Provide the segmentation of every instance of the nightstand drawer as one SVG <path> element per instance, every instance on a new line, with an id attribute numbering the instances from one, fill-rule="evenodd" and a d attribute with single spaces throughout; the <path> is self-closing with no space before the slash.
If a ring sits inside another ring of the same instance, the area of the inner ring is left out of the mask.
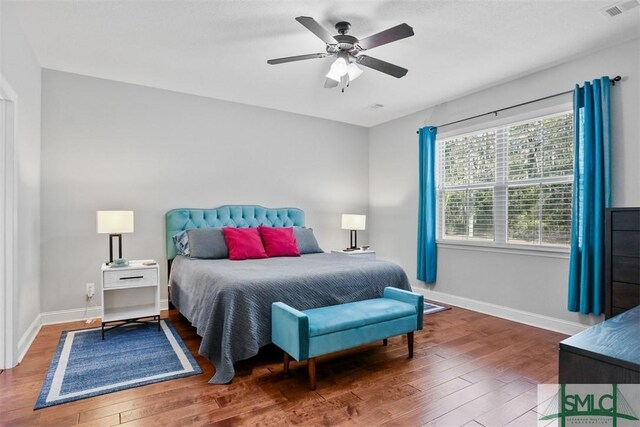
<path id="1" fill-rule="evenodd" d="M 110 288 L 145 286 L 151 286 L 158 285 L 158 277 L 156 268 L 147 268 L 143 269 L 130 269 L 122 270 L 104 271 L 103 285 L 105 289 Z"/>

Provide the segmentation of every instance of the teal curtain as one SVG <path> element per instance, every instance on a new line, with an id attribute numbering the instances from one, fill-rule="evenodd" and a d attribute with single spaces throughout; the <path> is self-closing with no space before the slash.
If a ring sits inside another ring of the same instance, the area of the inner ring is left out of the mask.
<path id="1" fill-rule="evenodd" d="M 437 127 L 424 127 L 419 130 L 419 201 L 418 224 L 417 271 L 417 279 L 423 281 L 431 283 L 436 281 L 437 265 L 436 231 L 436 199 L 435 176 L 435 152 Z"/>
<path id="2" fill-rule="evenodd" d="M 583 87 L 576 86 L 574 93 L 574 112 L 575 146 L 573 197 L 571 235 L 571 249 L 568 294 L 568 311 L 599 315 L 604 311 L 604 268 L 605 264 L 604 251 L 604 226 L 605 208 L 611 207 L 611 171 L 610 82 L 608 76 L 585 83 Z"/>

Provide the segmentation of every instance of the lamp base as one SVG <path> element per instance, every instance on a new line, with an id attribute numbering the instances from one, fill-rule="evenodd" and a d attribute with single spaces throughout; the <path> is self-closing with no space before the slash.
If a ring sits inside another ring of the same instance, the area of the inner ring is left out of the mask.
<path id="1" fill-rule="evenodd" d="M 118 239 L 118 255 L 119 253 L 118 259 L 122 259 L 122 235 L 120 234 L 110 234 L 109 237 L 109 261 L 105 264 L 109 265 L 114 262 L 113 251 L 113 239 L 117 237 Z"/>
<path id="2" fill-rule="evenodd" d="M 356 250 L 358 249 L 357 244 L 357 230 L 350 230 L 350 250 Z"/>
<path id="3" fill-rule="evenodd" d="M 129 261 L 125 259 L 119 258 L 120 259 L 116 259 L 109 263 L 107 265 L 112 268 L 122 267 L 126 267 L 129 266 Z"/>

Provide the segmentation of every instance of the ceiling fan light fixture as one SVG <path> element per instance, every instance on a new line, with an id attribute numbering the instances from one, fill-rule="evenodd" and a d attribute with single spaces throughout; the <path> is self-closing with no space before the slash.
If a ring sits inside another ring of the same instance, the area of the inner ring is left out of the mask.
<path id="1" fill-rule="evenodd" d="M 341 81 L 341 77 L 348 73 L 348 67 L 346 62 L 344 58 L 341 57 L 335 60 L 331 66 L 330 70 L 326 77 L 339 82 Z"/>
<path id="2" fill-rule="evenodd" d="M 349 78 L 350 81 L 352 81 L 359 77 L 363 72 L 363 70 L 354 63 L 352 61 L 347 67 L 347 71 Z"/>

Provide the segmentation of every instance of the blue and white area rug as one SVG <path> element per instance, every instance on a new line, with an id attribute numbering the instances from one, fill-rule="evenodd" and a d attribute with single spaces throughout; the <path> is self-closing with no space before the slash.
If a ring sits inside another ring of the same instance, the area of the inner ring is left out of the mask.
<path id="1" fill-rule="evenodd" d="M 101 339 L 101 328 L 96 328 L 63 332 L 35 407 L 37 409 L 157 382 L 199 374 L 201 369 L 180 337 L 168 321 L 161 319 L 161 328 L 159 332 L 156 324 L 135 324 L 119 327 L 105 333 L 105 340 Z"/>
<path id="2" fill-rule="evenodd" d="M 449 310 L 450 308 L 449 306 L 441 305 L 431 302 L 424 301 L 424 308 L 423 312 L 426 316 L 426 314 L 431 314 L 442 311 Z"/>

